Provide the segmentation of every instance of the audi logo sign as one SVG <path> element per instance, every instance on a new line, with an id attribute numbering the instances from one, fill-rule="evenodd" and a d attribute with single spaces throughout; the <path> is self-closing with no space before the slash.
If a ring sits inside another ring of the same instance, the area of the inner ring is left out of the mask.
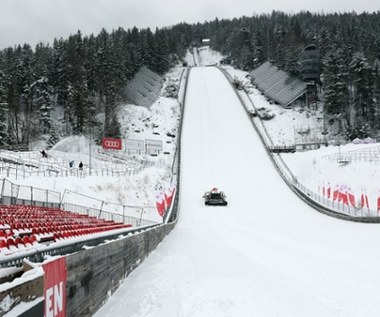
<path id="1" fill-rule="evenodd" d="M 102 145 L 103 149 L 121 150 L 122 148 L 122 141 L 121 139 L 107 138 L 103 138 L 102 141 Z"/>

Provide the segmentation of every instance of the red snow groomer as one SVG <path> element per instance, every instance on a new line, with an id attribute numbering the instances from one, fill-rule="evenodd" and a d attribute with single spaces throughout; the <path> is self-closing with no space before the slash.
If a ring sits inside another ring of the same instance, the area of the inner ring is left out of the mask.
<path id="1" fill-rule="evenodd" d="M 215 186 L 213 189 L 204 193 L 203 197 L 205 200 L 205 205 L 210 206 L 210 205 L 215 206 L 227 206 L 226 196 L 224 192 L 223 191 L 219 191 Z"/>

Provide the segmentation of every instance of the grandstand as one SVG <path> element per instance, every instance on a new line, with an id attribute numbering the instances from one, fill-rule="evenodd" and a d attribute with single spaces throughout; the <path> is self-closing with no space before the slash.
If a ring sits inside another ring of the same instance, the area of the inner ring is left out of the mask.
<path id="1" fill-rule="evenodd" d="M 141 106 L 149 108 L 159 96 L 163 85 L 164 78 L 153 72 L 146 67 L 142 66 L 133 78 L 128 84 L 125 89 L 123 94 L 127 102 Z"/>
<path id="2" fill-rule="evenodd" d="M 291 76 L 277 67 L 268 61 L 263 64 L 251 72 L 250 75 L 254 84 L 270 99 L 276 102 L 285 107 L 288 106 L 306 93 L 306 84 L 300 80 Z"/>
<path id="3" fill-rule="evenodd" d="M 56 242 L 74 237 L 84 236 L 117 229 L 131 228 L 132 224 L 125 224 L 103 219 L 66 211 L 59 208 L 53 208 L 38 206 L 14 205 L 0 205 L 0 255 L 7 255 L 28 249 L 34 249 L 43 243 L 49 243 Z"/>

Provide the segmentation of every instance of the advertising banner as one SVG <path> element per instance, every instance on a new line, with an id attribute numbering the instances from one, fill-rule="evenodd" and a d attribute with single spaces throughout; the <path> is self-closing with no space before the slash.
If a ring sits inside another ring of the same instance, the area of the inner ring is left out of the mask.
<path id="1" fill-rule="evenodd" d="M 162 142 L 163 141 L 159 140 L 146 139 L 145 142 L 146 151 L 148 152 L 153 151 L 162 151 Z"/>
<path id="2" fill-rule="evenodd" d="M 143 152 L 145 149 L 145 145 L 144 140 L 130 139 L 126 139 L 125 142 L 125 150 L 129 152 L 130 151 L 138 151 Z"/>
<path id="3" fill-rule="evenodd" d="M 107 138 L 103 138 L 102 141 L 102 145 L 103 149 L 120 150 L 122 149 L 122 141 L 121 139 Z"/>
<path id="4" fill-rule="evenodd" d="M 44 317 L 66 317 L 66 259 L 67 258 L 63 257 L 55 260 L 42 265 L 43 269 L 45 273 L 44 283 L 45 311 Z"/>

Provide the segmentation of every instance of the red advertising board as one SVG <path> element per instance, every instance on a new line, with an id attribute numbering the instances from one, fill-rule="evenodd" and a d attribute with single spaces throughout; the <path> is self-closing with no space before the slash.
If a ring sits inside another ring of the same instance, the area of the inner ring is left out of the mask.
<path id="1" fill-rule="evenodd" d="M 44 316 L 47 317 L 66 317 L 66 260 L 64 256 L 55 260 L 42 265 L 45 273 L 44 282 L 45 311 Z"/>
<path id="2" fill-rule="evenodd" d="M 102 145 L 103 149 L 121 150 L 122 148 L 122 141 L 121 139 L 107 138 L 103 138 L 102 141 Z"/>

